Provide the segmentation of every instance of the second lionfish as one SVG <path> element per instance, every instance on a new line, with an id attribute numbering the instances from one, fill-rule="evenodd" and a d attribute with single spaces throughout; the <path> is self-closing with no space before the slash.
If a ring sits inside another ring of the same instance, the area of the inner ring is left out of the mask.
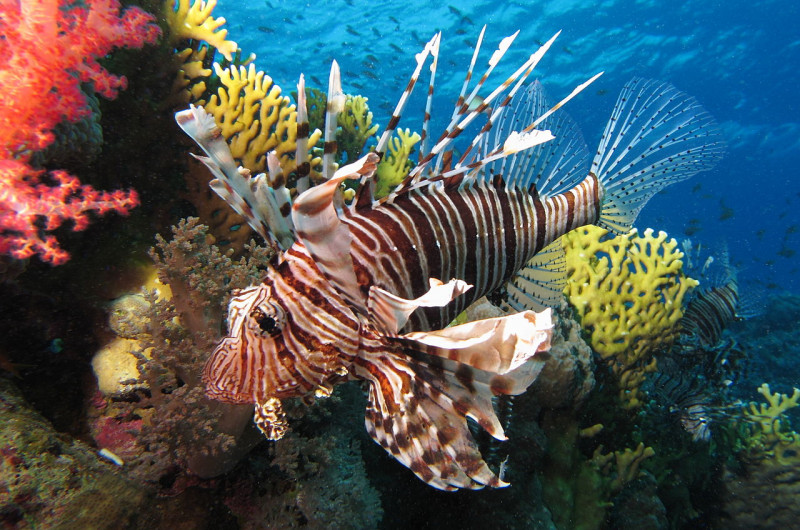
<path id="1" fill-rule="evenodd" d="M 336 64 L 332 68 L 326 120 L 326 182 L 308 188 L 308 176 L 298 176 L 298 195 L 292 204 L 276 163 L 269 175 L 252 177 L 236 164 L 212 117 L 200 107 L 177 113 L 177 122 L 209 155 L 201 158 L 216 177 L 210 185 L 266 239 L 282 250 L 260 284 L 235 293 L 229 307 L 228 332 L 208 361 L 203 376 L 209 397 L 223 401 L 255 404 L 255 423 L 271 439 L 281 438 L 287 427 L 279 400 L 311 394 L 330 395 L 333 384 L 350 379 L 365 381 L 369 391 L 365 426 L 372 438 L 425 482 L 442 490 L 507 486 L 484 461 L 471 434 L 467 417 L 500 441 L 506 438 L 492 406 L 492 396 L 522 394 L 538 374 L 541 366 L 530 359 L 549 348 L 552 326 L 549 310 L 535 313 L 559 297 L 565 275 L 558 237 L 579 226 L 595 223 L 617 232 L 627 232 L 644 203 L 661 188 L 712 167 L 722 152 L 714 122 L 694 99 L 663 83 L 635 79 L 624 88 L 591 162 L 581 135 L 565 115 L 554 112 L 600 75 L 586 81 L 555 106 L 548 106 L 539 83 L 524 83 L 555 39 L 555 35 L 487 96 L 478 94 L 517 34 L 502 40 L 474 88 L 469 86 L 483 39 L 482 31 L 449 124 L 429 150 L 423 140 L 419 161 L 402 183 L 385 198 L 374 200 L 372 178 L 425 62 L 432 58 L 424 137 L 428 127 L 440 39 L 437 34 L 416 57 L 417 66 L 375 151 L 331 174 L 337 114 L 344 98 Z M 513 315 L 442 328 L 470 304 L 490 292 L 500 295 Z M 361 182 L 350 206 L 342 201 L 340 184 L 348 178 Z M 478 133 L 457 155 L 452 143 L 471 123 Z M 303 80 L 298 86 L 298 130 L 307 130 Z M 304 160 L 306 146 L 299 143 L 298 160 Z M 475 128 L 474 120 L 487 118 Z"/>

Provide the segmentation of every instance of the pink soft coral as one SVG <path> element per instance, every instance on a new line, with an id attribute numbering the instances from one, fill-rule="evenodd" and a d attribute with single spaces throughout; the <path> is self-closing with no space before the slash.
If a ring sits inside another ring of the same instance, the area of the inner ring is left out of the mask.
<path id="1" fill-rule="evenodd" d="M 86 0 L 76 3 L 65 0 L 0 0 L 0 252 L 22 260 L 37 254 L 44 262 L 63 264 L 69 257 L 53 236 L 43 233 L 55 229 L 65 221 L 73 220 L 73 230 L 83 230 L 88 224 L 87 211 L 103 214 L 112 210 L 124 214 L 139 203 L 135 191 L 99 192 L 63 171 L 44 172 L 36 170 L 29 165 L 31 154 L 48 146 L 54 139 L 52 129 L 61 121 L 76 121 L 91 113 L 80 83 L 90 83 L 98 93 L 108 98 L 114 98 L 119 89 L 125 89 L 126 79 L 111 74 L 96 62 L 116 47 L 137 47 L 156 41 L 159 31 L 151 16 L 137 8 L 128 8 L 121 15 L 118 0 Z"/>

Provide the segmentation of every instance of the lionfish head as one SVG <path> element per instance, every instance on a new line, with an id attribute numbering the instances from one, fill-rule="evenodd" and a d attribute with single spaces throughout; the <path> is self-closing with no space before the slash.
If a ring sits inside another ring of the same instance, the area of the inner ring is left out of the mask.
<path id="1" fill-rule="evenodd" d="M 351 328 L 334 319 L 324 318 L 325 305 L 294 291 L 287 297 L 268 280 L 264 283 L 236 292 L 230 302 L 228 316 L 229 335 L 221 341 L 206 364 L 203 375 L 207 395 L 213 399 L 234 403 L 264 403 L 271 399 L 303 396 L 312 392 L 325 392 L 333 381 L 347 373 L 342 352 L 356 351 L 357 341 Z"/>

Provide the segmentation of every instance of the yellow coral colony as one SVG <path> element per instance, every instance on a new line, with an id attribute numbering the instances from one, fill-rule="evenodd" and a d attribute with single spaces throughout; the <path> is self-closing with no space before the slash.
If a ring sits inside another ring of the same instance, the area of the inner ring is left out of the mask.
<path id="1" fill-rule="evenodd" d="M 224 17 L 215 18 L 210 15 L 216 5 L 216 0 L 205 1 L 195 0 L 191 5 L 188 0 L 167 0 L 164 4 L 164 14 L 166 23 L 169 29 L 168 34 L 172 47 L 182 47 L 185 42 L 189 45 L 175 53 L 177 75 L 172 88 L 172 95 L 168 103 L 172 105 L 184 106 L 190 103 L 204 104 L 203 95 L 207 89 L 207 81 L 213 72 L 206 65 L 207 54 L 210 46 L 217 50 L 226 60 L 231 61 L 238 48 L 237 42 L 226 40 L 227 30 L 221 28 L 225 23 Z M 201 47 L 201 43 L 209 45 Z"/>
<path id="2" fill-rule="evenodd" d="M 419 142 L 421 138 L 417 132 L 412 133 L 409 129 L 397 129 L 396 133 L 397 137 L 392 137 L 388 145 L 389 152 L 388 156 L 384 158 L 378 166 L 376 173 L 376 183 L 375 196 L 378 198 L 385 196 L 395 187 L 401 183 L 410 170 L 412 164 L 409 157 L 415 144 Z"/>
<path id="3" fill-rule="evenodd" d="M 751 402 L 743 410 L 745 420 L 753 426 L 747 441 L 750 456 L 757 459 L 770 458 L 783 465 L 796 465 L 800 463 L 800 434 L 790 429 L 785 412 L 800 405 L 800 389 L 794 387 L 792 396 L 778 393 L 772 393 L 768 384 L 764 383 L 757 391 L 767 400 L 769 405 Z"/>
<path id="4" fill-rule="evenodd" d="M 607 230 L 590 225 L 569 233 L 562 238 L 567 257 L 568 282 L 565 292 L 572 306 L 578 311 L 583 328 L 589 333 L 591 347 L 607 362 L 618 379 L 620 398 L 625 408 L 634 408 L 641 405 L 639 388 L 647 373 L 657 370 L 654 353 L 671 345 L 677 334 L 676 324 L 683 314 L 683 299 L 698 282 L 682 274 L 682 254 L 676 241 L 663 232 L 656 235 L 648 228 L 642 236 L 635 229 L 623 236 L 611 237 Z"/>

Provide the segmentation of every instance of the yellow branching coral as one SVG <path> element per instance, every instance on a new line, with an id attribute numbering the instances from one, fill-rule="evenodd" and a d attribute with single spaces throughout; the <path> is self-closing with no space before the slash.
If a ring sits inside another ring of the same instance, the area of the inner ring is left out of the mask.
<path id="1" fill-rule="evenodd" d="M 215 63 L 215 69 L 222 85 L 205 107 L 214 117 L 229 145 L 233 155 L 240 164 L 255 174 L 266 169 L 266 154 L 274 150 L 280 161 L 281 170 L 286 177 L 296 169 L 295 156 L 297 134 L 296 109 L 288 97 L 281 95 L 281 90 L 264 71 L 257 71 L 252 62 L 247 68 L 234 66 L 224 69 Z M 310 135 L 309 145 L 315 145 L 322 133 L 317 130 Z M 312 168 L 319 165 L 320 159 L 313 159 L 308 155 Z"/>
<path id="2" fill-rule="evenodd" d="M 205 42 L 216 49 L 229 61 L 233 61 L 233 55 L 238 49 L 237 43 L 226 39 L 227 29 L 220 29 L 227 21 L 222 17 L 215 18 L 211 16 L 217 2 L 216 0 L 195 0 L 190 4 L 190 0 L 176 0 L 168 0 L 164 6 L 164 12 L 169 31 L 170 39 L 174 42 L 188 39 Z"/>
<path id="3" fill-rule="evenodd" d="M 744 419 L 753 426 L 746 441 L 750 456 L 758 459 L 771 458 L 783 465 L 800 464 L 800 434 L 790 429 L 789 423 L 785 413 L 790 409 L 800 406 L 800 389 L 794 387 L 792 396 L 778 393 L 772 393 L 768 384 L 764 383 L 757 391 L 767 400 L 768 404 L 751 402 L 743 410 Z"/>
<path id="4" fill-rule="evenodd" d="M 657 367 L 654 352 L 670 346 L 677 336 L 677 323 L 683 315 L 683 301 L 688 291 L 699 283 L 682 274 L 682 254 L 676 241 L 662 231 L 657 235 L 649 228 L 641 237 L 635 229 L 625 236 L 609 237 L 608 230 L 588 225 L 562 237 L 567 257 L 568 282 L 565 292 L 571 304 L 578 312 L 583 328 L 589 333 L 591 346 L 607 362 L 618 379 L 621 400 L 626 409 L 640 406 L 640 386 L 648 372 L 655 371 Z"/>
<path id="5" fill-rule="evenodd" d="M 421 138 L 417 132 L 412 133 L 409 129 L 397 129 L 397 137 L 392 137 L 388 145 L 389 154 L 381 162 L 377 167 L 376 176 L 377 180 L 376 183 L 375 194 L 376 198 L 384 197 L 406 177 L 411 168 L 412 163 L 409 159 L 411 153 L 414 145 L 419 142 Z"/>
<path id="6" fill-rule="evenodd" d="M 337 136 L 339 151 L 347 154 L 347 161 L 352 162 L 359 158 L 368 139 L 374 135 L 379 129 L 378 125 L 372 125 L 373 115 L 367 104 L 368 99 L 359 95 L 348 95 L 345 104 L 344 110 L 338 117 L 338 124 L 341 129 Z"/>
<path id="7" fill-rule="evenodd" d="M 177 106 L 183 107 L 191 103 L 202 105 L 206 103 L 202 98 L 207 89 L 207 81 L 213 71 L 205 67 L 205 60 L 208 49 L 204 47 L 197 50 L 188 48 L 174 54 L 176 76 L 171 91 L 171 95 L 165 103 L 171 107 Z"/>
<path id="8" fill-rule="evenodd" d="M 603 445 L 599 446 L 595 451 L 591 462 L 606 476 L 615 475 L 609 485 L 611 492 L 618 493 L 625 484 L 635 479 L 639 476 L 641 463 L 656 454 L 652 447 L 645 447 L 644 443 L 640 442 L 636 449 L 627 448 L 622 451 L 616 451 L 612 453 L 603 454 Z"/>

